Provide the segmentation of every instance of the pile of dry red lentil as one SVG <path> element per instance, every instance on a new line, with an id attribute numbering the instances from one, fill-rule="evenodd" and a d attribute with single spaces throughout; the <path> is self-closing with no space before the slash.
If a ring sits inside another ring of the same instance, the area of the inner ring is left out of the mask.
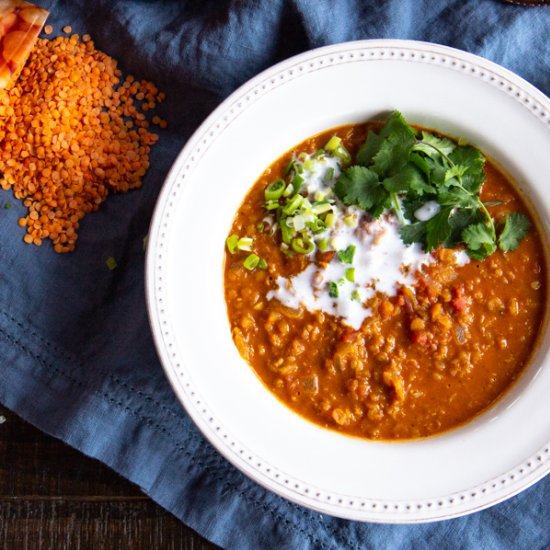
<path id="1" fill-rule="evenodd" d="M 41 245 L 44 239 L 51 239 L 55 252 L 73 251 L 77 240 L 80 221 L 88 213 L 96 210 L 111 192 L 123 192 L 139 187 L 149 166 L 149 152 L 159 136 L 150 131 L 145 112 L 152 110 L 165 97 L 151 82 L 135 80 L 131 75 L 124 79 L 114 59 L 96 49 L 89 36 L 72 35 L 38 40 L 16 83 L 9 90 L 0 90 L 0 185 L 5 189 L 12 189 L 15 197 L 22 200 L 28 211 L 27 216 L 19 220 L 19 225 L 26 227 L 25 242 Z M 166 128 L 166 122 L 155 115 L 150 122 Z M 51 34 L 52 28 L 47 26 L 44 31 Z M 71 29 L 65 26 L 64 33 L 70 33 Z"/>

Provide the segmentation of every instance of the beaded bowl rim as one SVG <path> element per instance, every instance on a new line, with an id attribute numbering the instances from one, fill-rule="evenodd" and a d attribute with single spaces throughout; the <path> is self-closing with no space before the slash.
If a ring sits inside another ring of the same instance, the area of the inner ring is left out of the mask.
<path id="1" fill-rule="evenodd" d="M 175 344 L 163 280 L 165 275 L 167 242 L 173 222 L 172 211 L 195 168 L 210 145 L 239 114 L 264 95 L 292 80 L 310 72 L 321 70 L 336 64 L 383 60 L 404 60 L 412 63 L 431 64 L 479 78 L 521 104 L 550 130 L 550 100 L 532 85 L 510 71 L 481 57 L 441 45 L 407 40 L 364 40 L 323 47 L 293 57 L 266 70 L 243 85 L 226 99 L 199 127 L 180 153 L 167 177 L 156 206 L 150 229 L 146 265 L 146 296 L 151 326 L 158 353 L 168 378 L 178 398 L 203 434 L 226 459 L 251 478 L 268 489 L 292 501 L 323 513 L 354 520 L 393 523 L 417 523 L 457 517 L 489 507 L 522 491 L 550 472 L 550 443 L 511 469 L 466 490 L 435 498 L 404 500 L 366 498 L 323 490 L 282 471 L 240 443 L 221 419 L 215 418 L 186 373 L 185 360 Z"/>

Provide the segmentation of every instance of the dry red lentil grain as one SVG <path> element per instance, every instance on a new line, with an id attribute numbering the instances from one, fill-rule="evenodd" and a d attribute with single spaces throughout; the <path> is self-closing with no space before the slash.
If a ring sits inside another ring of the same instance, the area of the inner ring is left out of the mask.
<path id="1" fill-rule="evenodd" d="M 150 82 L 137 81 L 130 75 L 123 82 L 116 60 L 97 50 L 88 35 L 82 42 L 75 36 L 38 40 L 17 82 L 8 90 L 0 90 L 0 186 L 4 189 L 12 189 L 15 197 L 21 199 L 29 210 L 27 216 L 19 220 L 19 225 L 26 228 L 25 242 L 40 245 L 45 238 L 51 239 L 55 252 L 67 252 L 74 249 L 81 219 L 89 212 L 95 211 L 111 192 L 124 192 L 139 187 L 149 166 L 150 147 L 158 140 L 158 135 L 147 131 L 148 123 L 135 106 L 133 99 L 141 93 L 155 106 L 154 99 L 160 102 L 166 97 Z M 73 30 L 67 25 L 62 31 L 69 33 Z M 164 121 L 159 119 L 159 126 L 164 127 Z"/>

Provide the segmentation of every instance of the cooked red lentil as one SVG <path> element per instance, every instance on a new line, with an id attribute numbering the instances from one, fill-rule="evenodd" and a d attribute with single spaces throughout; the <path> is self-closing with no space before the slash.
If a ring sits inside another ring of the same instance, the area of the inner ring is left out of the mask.
<path id="1" fill-rule="evenodd" d="M 3 189 L 12 189 L 15 197 L 22 200 L 29 213 L 19 220 L 19 225 L 26 228 L 25 242 L 41 245 L 44 239 L 50 239 L 56 252 L 72 251 L 76 244 L 81 219 L 88 213 L 96 210 L 111 192 L 123 192 L 140 187 L 149 165 L 149 152 L 159 136 L 149 130 L 149 124 L 143 111 L 153 108 L 166 97 L 151 82 L 135 80 L 133 76 L 123 78 L 116 61 L 96 48 L 87 34 L 81 41 L 77 35 L 38 40 L 16 83 L 9 90 L 0 90 L 0 184 Z M 165 128 L 166 122 L 157 117 L 155 122 Z M 70 34 L 71 26 L 65 26 L 63 31 Z"/>
<path id="2" fill-rule="evenodd" d="M 233 339 L 241 355 L 252 367 L 270 391 L 293 410 L 323 427 L 370 439 L 406 439 L 433 435 L 464 423 L 494 403 L 517 378 L 525 367 L 535 346 L 546 303 L 546 282 L 545 261 L 541 240 L 534 225 L 516 250 L 507 252 L 497 251 L 485 260 L 457 265 L 455 251 L 441 247 L 433 253 L 436 260 L 418 271 L 413 285 L 400 285 L 394 297 L 378 292 L 367 302 L 373 314 L 365 318 L 358 329 L 353 329 L 340 318 L 322 311 L 308 311 L 305 307 L 291 308 L 268 296 L 276 287 L 277 277 L 289 278 L 299 273 L 311 262 L 324 268 L 328 255 L 318 251 L 313 258 L 302 254 L 287 255 L 281 249 L 280 240 L 265 228 L 264 190 L 275 179 L 283 176 L 290 161 L 302 152 L 312 153 L 322 147 L 333 134 L 340 136 L 348 150 L 354 154 L 371 126 L 367 124 L 338 128 L 309 139 L 279 159 L 265 171 L 248 194 L 236 215 L 230 234 L 253 236 L 253 252 L 267 263 L 266 269 L 247 269 L 242 262 L 248 252 L 225 255 L 225 294 Z M 510 183 L 494 164 L 486 162 L 486 180 L 480 196 L 496 219 L 509 212 L 530 213 Z"/>

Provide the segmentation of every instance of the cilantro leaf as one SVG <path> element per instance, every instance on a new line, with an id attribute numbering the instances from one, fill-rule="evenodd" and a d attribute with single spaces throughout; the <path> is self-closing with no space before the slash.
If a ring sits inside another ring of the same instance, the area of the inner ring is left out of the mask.
<path id="1" fill-rule="evenodd" d="M 401 238 L 405 244 L 412 244 L 416 242 L 423 242 L 426 234 L 426 222 L 417 222 L 408 224 L 401 226 L 400 230 L 400 234 Z"/>
<path id="2" fill-rule="evenodd" d="M 384 143 L 384 152 L 381 153 L 381 159 L 378 161 L 383 164 L 387 155 L 391 152 L 391 143 L 395 143 L 400 140 L 411 140 L 411 147 L 414 142 L 414 131 L 406 121 L 402 114 L 395 110 L 389 117 L 379 134 L 373 131 L 369 131 L 366 140 L 360 148 L 356 158 L 356 164 L 364 166 L 368 166 L 379 153 Z M 390 142 L 386 142 L 389 138 Z"/>
<path id="3" fill-rule="evenodd" d="M 415 133 L 414 129 L 410 126 L 402 114 L 398 111 L 393 111 L 389 116 L 384 126 L 380 132 L 380 138 L 386 138 L 393 134 L 409 134 L 415 137 Z"/>
<path id="4" fill-rule="evenodd" d="M 426 193 L 434 192 L 436 190 L 427 183 L 420 170 L 413 163 L 408 163 L 401 171 L 383 180 L 383 184 L 387 191 L 392 193 L 413 192 L 419 195 Z"/>
<path id="5" fill-rule="evenodd" d="M 352 264 L 356 248 L 354 245 L 349 245 L 347 248 L 342 250 L 338 251 L 337 255 L 339 259 L 342 263 Z"/>
<path id="6" fill-rule="evenodd" d="M 408 161 L 411 147 L 414 142 L 414 136 L 403 134 L 392 134 L 382 142 L 379 150 L 373 158 L 372 169 L 382 176 L 394 174 L 398 172 Z"/>
<path id="7" fill-rule="evenodd" d="M 450 189 L 441 189 L 438 194 L 437 201 L 443 206 L 450 206 L 460 208 L 470 209 L 479 207 L 478 200 L 476 197 L 461 187 L 453 187 Z"/>
<path id="8" fill-rule="evenodd" d="M 383 139 L 373 131 L 370 131 L 367 136 L 366 140 L 360 148 L 357 155 L 356 159 L 356 163 L 363 166 L 367 166 L 371 161 L 374 156 L 379 150 Z"/>
<path id="9" fill-rule="evenodd" d="M 339 177 L 334 188 L 335 193 L 340 200 L 348 206 L 354 204 L 369 212 L 375 217 L 380 216 L 384 209 L 390 206 L 390 195 L 379 181 L 378 175 L 368 168 L 361 166 L 352 166 L 344 171 Z"/>
<path id="10" fill-rule="evenodd" d="M 372 169 L 382 176 L 392 175 L 400 171 L 403 166 L 408 162 L 410 153 L 415 141 L 415 133 L 412 127 L 408 124 L 400 113 L 395 112 L 390 115 L 387 124 L 381 129 L 380 136 L 383 139 L 377 152 L 372 158 Z"/>
<path id="11" fill-rule="evenodd" d="M 426 250 L 430 251 L 437 248 L 449 238 L 451 234 L 451 226 L 449 220 L 452 208 L 450 207 L 443 207 L 436 215 L 426 222 Z"/>
<path id="12" fill-rule="evenodd" d="M 460 164 L 453 164 L 445 173 L 444 184 L 448 186 L 457 185 L 461 185 L 462 178 L 464 174 L 468 171 L 468 167 Z"/>
<path id="13" fill-rule="evenodd" d="M 467 253 L 474 259 L 481 260 L 492 254 L 496 249 L 495 239 L 491 228 L 483 222 L 478 222 L 480 223 L 470 225 L 465 228 L 462 233 L 462 238 L 464 242 L 468 247 Z"/>
<path id="14" fill-rule="evenodd" d="M 393 207 L 392 206 L 391 196 L 381 184 L 373 190 L 372 197 L 374 204 L 370 211 L 371 215 L 375 218 L 377 218 L 383 213 L 385 209 Z"/>
<path id="15" fill-rule="evenodd" d="M 483 221 L 483 216 L 478 210 L 468 209 L 459 209 L 457 208 L 452 211 L 449 221 L 451 228 L 451 234 L 445 242 L 445 247 L 454 248 L 459 244 L 463 242 L 462 233 L 467 226 Z"/>
<path id="16" fill-rule="evenodd" d="M 431 169 L 431 164 L 427 161 L 425 157 L 417 153 L 412 152 L 409 157 L 409 160 L 421 170 L 428 179 L 430 177 Z"/>
<path id="17" fill-rule="evenodd" d="M 441 153 L 447 156 L 451 154 L 456 148 L 456 144 L 448 138 L 439 136 L 435 134 L 425 131 L 421 131 L 422 138 L 422 142 L 429 144 L 433 147 L 437 148 Z"/>
<path id="18" fill-rule="evenodd" d="M 450 160 L 456 165 L 466 166 L 467 170 L 462 174 L 462 186 L 469 191 L 473 193 L 478 193 L 485 180 L 485 174 L 484 169 L 485 159 L 479 150 L 470 146 L 462 146 L 456 148 L 449 156 Z"/>
<path id="19" fill-rule="evenodd" d="M 334 298 L 338 298 L 339 294 L 339 291 L 337 283 L 333 282 L 329 282 L 328 287 L 329 285 L 329 297 Z"/>
<path id="20" fill-rule="evenodd" d="M 421 131 L 422 140 L 416 143 L 413 148 L 414 151 L 418 151 L 433 159 L 442 155 L 448 156 L 455 150 L 456 146 L 452 141 L 446 138 L 442 138 L 425 131 Z"/>
<path id="21" fill-rule="evenodd" d="M 526 237 L 531 226 L 529 219 L 523 213 L 512 213 L 505 217 L 504 226 L 498 238 L 498 245 L 501 250 L 506 251 L 511 251 L 516 249 L 519 245 L 519 241 L 525 237 Z"/>
<path id="22" fill-rule="evenodd" d="M 430 184 L 435 187 L 439 187 L 445 184 L 445 177 L 448 169 L 448 165 L 443 157 L 434 157 L 436 158 L 423 157 L 424 161 L 429 167 L 428 179 Z"/>
<path id="23" fill-rule="evenodd" d="M 377 174 L 368 168 L 363 166 L 352 166 L 341 173 L 335 185 L 334 190 L 338 198 L 346 205 L 356 204 L 365 210 L 369 210 L 374 206 L 374 202 L 372 192 L 380 183 Z"/>

